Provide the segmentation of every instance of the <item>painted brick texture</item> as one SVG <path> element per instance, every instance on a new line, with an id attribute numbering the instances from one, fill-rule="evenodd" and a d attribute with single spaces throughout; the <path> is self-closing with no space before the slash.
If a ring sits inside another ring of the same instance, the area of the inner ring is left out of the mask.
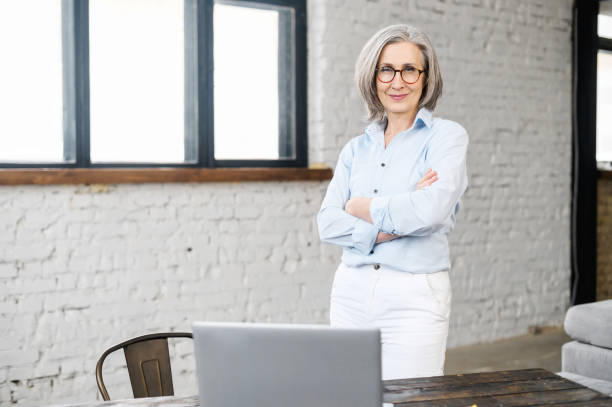
<path id="1" fill-rule="evenodd" d="M 314 215 L 317 211 L 326 185 L 319 182 L 296 183 L 252 183 L 238 186 L 230 184 L 175 184 L 125 185 L 102 187 L 40 187 L 0 188 L 0 208 L 3 214 L 3 243 L 0 251 L 3 295 L 0 304 L 3 340 L 0 346 L 1 397 L 6 406 L 12 401 L 33 405 L 49 402 L 91 400 L 96 398 L 94 370 L 96 360 L 106 348 L 134 336 L 161 331 L 189 331 L 193 320 L 325 323 L 335 248 L 319 245 Z M 195 392 L 191 350 L 184 340 L 177 340 L 179 361 L 175 368 L 177 392 L 188 383 Z M 110 359 L 105 377 L 112 398 L 131 395 L 118 366 L 123 356 Z"/>
<path id="2" fill-rule="evenodd" d="M 598 181 L 598 202 L 597 225 L 597 289 L 596 297 L 598 301 L 603 300 L 612 299 L 612 177 L 601 177 Z"/>
<path id="3" fill-rule="evenodd" d="M 107 348 L 130 337 L 157 331 L 188 331 L 193 320 L 328 323 L 328 294 L 341 249 L 319 243 L 314 219 L 328 183 L 322 182 L 231 184 L 163 184 L 103 186 L 29 186 L 0 188 L 0 327 L 0 407 L 16 404 L 27 406 L 98 399 L 94 373 L 96 359 Z M 524 334 L 530 325 L 560 325 L 569 302 L 571 123 L 571 0 L 404 0 L 308 0 L 309 162 L 324 162 L 333 167 L 343 144 L 363 131 L 365 112 L 352 81 L 354 62 L 362 45 L 376 30 L 391 23 L 408 22 L 427 30 L 438 54 L 445 83 L 444 94 L 434 115 L 458 121 L 468 130 L 471 142 L 468 159 L 470 182 L 451 238 L 453 299 L 449 347 Z M 196 393 L 191 342 L 177 339 L 171 349 L 177 395 Z M 105 379 L 112 398 L 132 396 L 120 353 L 108 358 Z"/>

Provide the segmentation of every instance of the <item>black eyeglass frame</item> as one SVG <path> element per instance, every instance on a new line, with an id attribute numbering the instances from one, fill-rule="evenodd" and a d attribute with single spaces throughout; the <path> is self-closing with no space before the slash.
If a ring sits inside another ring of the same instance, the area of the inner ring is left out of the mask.
<path id="1" fill-rule="evenodd" d="M 400 76 L 401 80 L 407 84 L 413 84 L 417 82 L 420 78 L 421 74 L 426 71 L 425 70 L 421 70 L 415 67 L 413 67 L 419 74 L 414 82 L 409 82 L 407 81 L 403 78 L 402 73 L 406 68 L 400 69 L 393 69 L 392 67 L 388 66 L 383 66 L 385 67 L 377 68 L 375 69 L 376 75 L 376 79 L 384 83 L 389 83 L 393 82 L 397 72 L 400 72 Z M 377 73 L 383 68 L 385 68 L 393 70 L 393 77 L 388 81 L 383 81 L 383 80 L 379 78 L 379 74 Z"/>

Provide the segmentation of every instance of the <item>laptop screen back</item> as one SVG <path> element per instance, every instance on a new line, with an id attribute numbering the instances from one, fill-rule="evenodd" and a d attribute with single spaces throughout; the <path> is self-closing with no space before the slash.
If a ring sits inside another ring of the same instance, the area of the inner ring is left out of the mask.
<path id="1" fill-rule="evenodd" d="M 196 365 L 201 406 L 212 406 L 219 407 L 248 405 L 252 406 L 281 407 L 327 407 L 380 407 L 382 402 L 381 364 L 380 359 L 380 332 L 374 329 L 333 328 L 322 325 L 302 325 L 213 323 L 195 322 L 193 326 Z"/>

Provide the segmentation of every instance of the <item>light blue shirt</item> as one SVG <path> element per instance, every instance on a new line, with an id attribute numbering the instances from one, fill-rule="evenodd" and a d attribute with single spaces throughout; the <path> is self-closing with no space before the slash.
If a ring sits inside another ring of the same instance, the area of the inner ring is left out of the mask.
<path id="1" fill-rule="evenodd" d="M 435 117 L 427 108 L 420 108 L 411 127 L 397 134 L 385 149 L 384 134 L 386 120 L 371 123 L 366 129 L 364 134 L 349 141 L 341 151 L 337 165 L 317 218 L 320 237 L 322 241 L 343 247 L 342 263 L 351 266 L 379 263 L 400 270 L 413 273 L 430 273 L 450 269 L 448 234 L 453 228 L 461 197 L 465 191 L 468 183 L 466 161 L 468 138 L 466 130 L 456 122 Z M 344 211 L 345 204 L 352 197 L 372 197 L 370 212 L 373 224 L 353 216 Z M 438 173 L 438 180 L 431 185 L 420 190 L 416 189 L 417 183 L 424 175 L 429 167 Z M 379 231 L 402 236 L 391 241 L 375 244 Z"/>

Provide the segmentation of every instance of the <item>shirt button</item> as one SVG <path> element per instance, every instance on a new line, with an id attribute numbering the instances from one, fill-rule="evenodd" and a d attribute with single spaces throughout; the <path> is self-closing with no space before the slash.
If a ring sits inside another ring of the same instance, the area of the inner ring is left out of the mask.
<path id="1" fill-rule="evenodd" d="M 373 190 L 374 193 L 378 193 L 378 190 L 376 189 Z"/>
<path id="2" fill-rule="evenodd" d="M 381 163 L 381 166 L 384 167 L 385 167 L 385 163 Z"/>
<path id="3" fill-rule="evenodd" d="M 380 264 L 376 263 L 378 264 L 374 264 L 373 267 L 376 271 L 377 270 L 380 268 Z"/>

